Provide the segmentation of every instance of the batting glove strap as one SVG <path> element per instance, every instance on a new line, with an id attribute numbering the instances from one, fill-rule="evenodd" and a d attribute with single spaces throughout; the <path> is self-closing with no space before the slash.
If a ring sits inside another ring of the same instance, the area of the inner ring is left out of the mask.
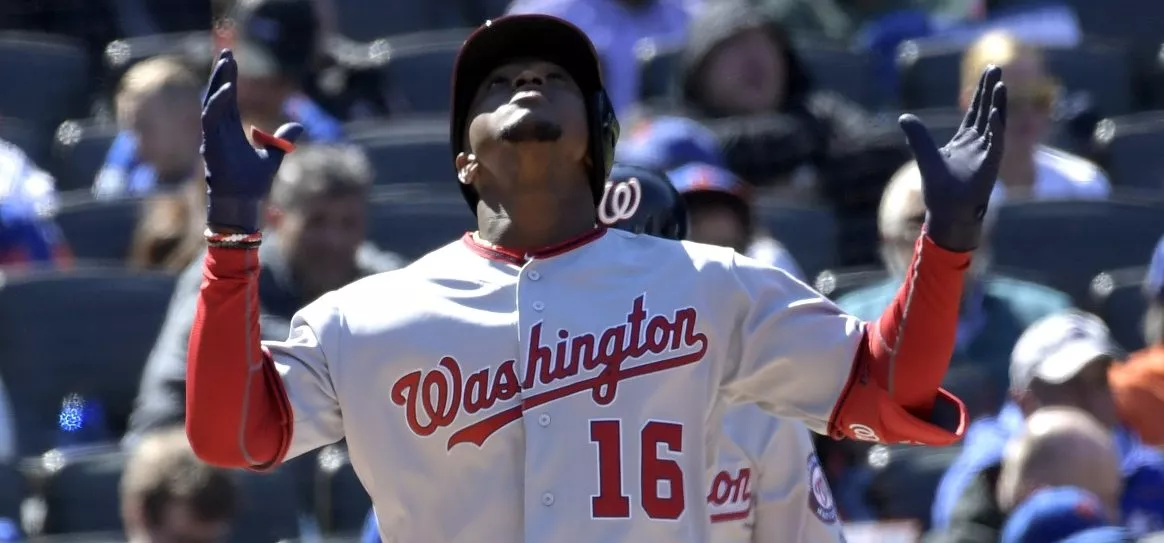
<path id="1" fill-rule="evenodd" d="M 209 246 L 214 247 L 244 249 L 250 249 L 257 248 L 261 243 L 262 238 L 261 233 L 232 233 L 228 234 L 215 232 L 208 228 L 204 234 Z"/>
<path id="2" fill-rule="evenodd" d="M 248 196 L 244 197 L 237 197 L 222 195 L 212 191 L 208 199 L 207 223 L 213 225 L 240 230 L 246 233 L 254 233 L 259 231 L 260 200 Z"/>

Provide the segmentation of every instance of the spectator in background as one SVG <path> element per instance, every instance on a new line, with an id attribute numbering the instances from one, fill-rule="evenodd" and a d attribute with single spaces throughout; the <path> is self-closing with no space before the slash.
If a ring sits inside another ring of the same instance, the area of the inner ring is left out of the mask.
<path id="1" fill-rule="evenodd" d="M 997 415 L 976 420 L 966 432 L 961 453 L 940 482 L 933 508 L 933 529 L 943 533 L 942 541 L 977 541 L 980 533 L 997 538 L 1006 516 L 997 501 L 1000 466 L 1006 444 L 1023 430 L 1027 419 L 1039 409 L 1049 407 L 1075 408 L 1086 412 L 1103 426 L 1112 430 L 1114 445 L 1125 481 L 1133 481 L 1142 470 L 1160 470 L 1160 456 L 1142 447 L 1134 435 L 1119 426 L 1114 403 L 1107 381 L 1107 371 L 1120 355 L 1105 325 L 1096 316 L 1072 310 L 1043 318 L 1024 332 L 1014 349 L 1011 365 L 1010 400 Z M 1124 500 L 1122 514 L 1159 515 L 1160 511 L 1142 511 L 1142 505 L 1136 500 Z"/>
<path id="2" fill-rule="evenodd" d="M 1129 543 L 1133 541 L 1127 531 L 1116 525 L 1096 496 L 1081 489 L 1073 487 L 1054 487 L 1037 491 L 1014 511 L 1004 530 L 1000 543 Z"/>
<path id="3" fill-rule="evenodd" d="M 1144 283 L 1144 294 L 1147 300 L 1147 309 L 1143 318 L 1143 335 L 1147 347 L 1131 355 L 1125 364 L 1113 366 L 1109 377 L 1121 418 L 1129 427 L 1136 431 L 1147 445 L 1164 449 L 1164 237 L 1155 249 Z"/>
<path id="4" fill-rule="evenodd" d="M 639 98 L 639 75 L 638 50 L 642 47 L 652 47 L 661 51 L 677 49 L 684 44 L 691 15 L 684 0 L 513 0 L 507 14 L 540 13 L 553 15 L 571 22 L 584 31 L 593 43 L 602 63 L 605 86 L 618 115 L 622 117 Z"/>
<path id="5" fill-rule="evenodd" d="M 157 190 L 168 191 L 201 175 L 202 165 L 199 150 L 201 132 L 200 121 L 200 98 L 203 86 L 201 79 L 179 59 L 171 57 L 155 57 L 136 64 L 122 78 L 115 99 L 118 126 L 121 130 L 107 154 L 106 161 L 96 178 L 93 187 L 93 196 L 102 199 L 149 194 Z"/>
<path id="6" fill-rule="evenodd" d="M 214 50 L 229 48 L 233 50 L 238 64 L 238 103 L 244 127 L 252 125 L 272 134 L 284 122 L 293 121 L 304 125 L 306 141 L 318 143 L 334 143 L 343 139 L 341 124 L 305 95 L 301 84 L 317 67 L 322 55 L 323 22 L 316 10 L 317 0 L 235 0 L 227 13 L 221 14 L 213 32 Z"/>
<path id="7" fill-rule="evenodd" d="M 38 167 L 20 148 L 0 139 L 0 267 L 33 266 L 53 266 L 66 265 L 71 262 L 71 255 L 59 229 L 52 219 L 57 207 L 57 199 L 52 176 Z"/>
<path id="8" fill-rule="evenodd" d="M 132 269 L 155 270 L 178 273 L 186 269 L 205 249 L 206 191 L 203 178 L 200 174 L 176 192 L 152 195 L 143 204 L 144 208 L 134 233 L 128 264 Z"/>
<path id="9" fill-rule="evenodd" d="M 687 240 L 730 247 L 741 253 L 784 270 L 802 281 L 806 279 L 797 263 L 779 242 L 763 231 L 754 219 L 751 198 L 751 187 L 724 168 L 724 160 L 714 133 L 698 122 L 684 117 L 665 116 L 636 123 L 620 143 L 616 155 L 617 161 L 667 172 L 671 181 L 683 196 L 688 209 L 690 228 Z"/>
<path id="10" fill-rule="evenodd" d="M 972 416 L 994 412 L 1003 398 L 1008 384 L 1008 364 L 1016 342 L 1025 329 L 1040 318 L 1070 308 L 1072 303 L 1067 295 L 1040 285 L 990 273 L 989 245 L 985 243 L 979 247 L 971 270 L 966 276 L 954 357 L 945 385 L 966 402 Z M 853 291 L 837 300 L 841 307 L 857 316 L 874 316 L 887 307 L 904 277 L 926 213 L 920 174 L 915 164 L 898 171 L 887 187 L 881 201 L 878 222 L 881 258 L 889 273 L 889 279 Z M 984 241 L 990 236 L 995 214 L 989 213 L 984 222 Z"/>
<path id="11" fill-rule="evenodd" d="M 195 455 L 182 428 L 175 428 L 152 433 L 144 437 L 134 450 L 122 475 L 120 492 L 122 520 L 129 543 L 209 543 L 227 540 L 239 497 L 229 472 L 203 463 Z"/>
<path id="12" fill-rule="evenodd" d="M 1000 182 L 995 186 L 999 196 L 1028 196 L 1039 199 L 1084 198 L 1102 199 L 1109 196 L 1111 189 L 1107 177 L 1099 167 L 1086 159 L 1043 144 L 1050 126 L 1052 110 L 1058 98 L 1060 87 L 1047 73 L 1041 51 L 1035 47 L 1021 43 L 1014 35 L 1001 31 L 994 31 L 984 35 L 969 47 L 963 58 L 961 74 L 962 94 L 959 101 L 963 107 L 969 104 L 980 73 L 990 63 L 1003 68 L 1003 76 L 1008 92 L 1006 146 L 1000 169 Z"/>
<path id="13" fill-rule="evenodd" d="M 365 240 L 366 203 L 373 177 L 367 158 L 355 147 L 309 146 L 299 148 L 285 159 L 272 188 L 264 229 L 265 241 L 259 255 L 261 270 L 258 294 L 263 338 L 285 337 L 293 313 L 322 294 L 343 286 L 358 278 L 400 267 L 399 257 L 379 251 Z M 187 344 L 202 276 L 202 259 L 198 258 L 179 277 L 166 319 L 145 367 L 135 409 L 130 421 L 131 434 L 136 435 L 154 429 L 184 422 Z"/>
<path id="14" fill-rule="evenodd" d="M 1109 428 L 1097 421 L 1086 412 L 1074 408 L 1050 407 L 1037 410 L 1026 420 L 1023 430 L 1006 445 L 1002 459 L 996 493 L 998 504 L 1007 515 L 1041 489 L 1057 487 L 1075 487 L 1083 490 L 1097 498 L 1098 514 L 1106 518 L 1118 518 L 1121 483 L 1120 463 Z"/>

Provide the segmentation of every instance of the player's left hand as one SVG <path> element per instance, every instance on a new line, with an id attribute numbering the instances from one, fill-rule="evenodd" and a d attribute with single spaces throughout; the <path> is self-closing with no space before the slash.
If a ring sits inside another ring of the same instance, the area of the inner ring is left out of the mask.
<path id="1" fill-rule="evenodd" d="M 939 149 L 924 124 L 912 114 L 903 115 L 899 121 L 915 157 L 922 179 L 925 203 L 927 208 L 926 231 L 932 242 L 948 250 L 962 252 L 971 251 L 978 247 L 987 207 L 997 178 L 1004 147 L 1006 112 L 1006 87 L 1001 81 L 1001 69 L 991 65 L 982 74 L 972 102 L 960 127 L 949 143 Z"/>
<path id="2" fill-rule="evenodd" d="M 237 65 L 230 50 L 223 50 L 215 65 L 204 100 L 201 118 L 202 128 L 201 152 L 205 165 L 206 181 L 208 185 L 208 223 L 213 227 L 221 227 L 248 232 L 258 232 L 260 202 L 268 195 L 273 179 L 285 155 L 293 150 L 295 141 L 305 129 L 297 123 L 287 123 L 280 127 L 273 136 L 252 127 L 252 139 L 259 148 L 255 148 L 246 138 L 237 103 Z"/>

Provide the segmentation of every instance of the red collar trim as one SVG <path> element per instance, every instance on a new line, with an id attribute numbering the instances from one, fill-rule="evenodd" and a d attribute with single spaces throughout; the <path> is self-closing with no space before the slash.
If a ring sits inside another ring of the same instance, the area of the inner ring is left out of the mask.
<path id="1" fill-rule="evenodd" d="M 542 258 L 548 258 L 568 252 L 598 239 L 606 233 L 607 228 L 603 226 L 598 226 L 576 237 L 557 244 L 532 251 L 522 252 L 498 246 L 488 246 L 478 241 L 472 232 L 466 232 L 462 238 L 463 243 L 472 251 L 482 257 L 491 260 L 519 266 L 524 265 L 529 259 Z"/>

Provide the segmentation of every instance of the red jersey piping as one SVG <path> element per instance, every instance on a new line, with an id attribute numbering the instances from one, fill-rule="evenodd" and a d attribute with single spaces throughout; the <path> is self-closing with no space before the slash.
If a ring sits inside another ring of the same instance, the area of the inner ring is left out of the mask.
<path id="1" fill-rule="evenodd" d="M 487 246 L 476 239 L 473 232 L 466 232 L 462 238 L 463 243 L 473 252 L 484 258 L 508 264 L 519 266 L 524 265 L 529 259 L 548 258 L 562 254 L 583 246 L 602 237 L 606 232 L 606 227 L 598 226 L 566 241 L 534 250 L 523 252 L 499 246 Z"/>

